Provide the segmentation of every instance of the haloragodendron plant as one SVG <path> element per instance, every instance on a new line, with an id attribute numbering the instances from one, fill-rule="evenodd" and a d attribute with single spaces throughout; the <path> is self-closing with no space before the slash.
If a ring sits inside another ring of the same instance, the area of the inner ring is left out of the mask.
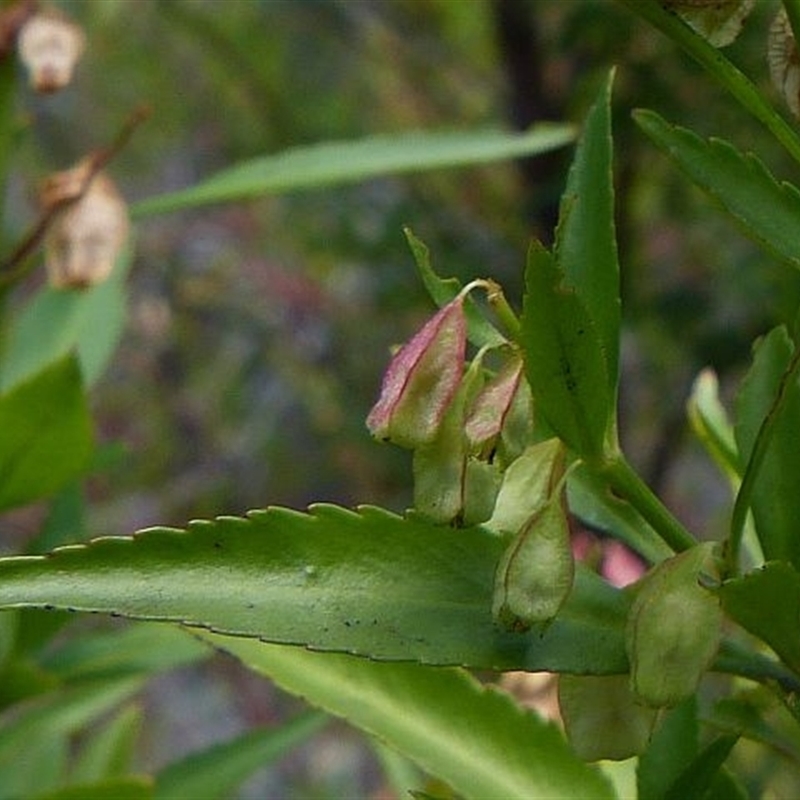
<path id="1" fill-rule="evenodd" d="M 351 510 L 320 504 L 302 512 L 276 508 L 188 524 L 187 529 L 159 528 L 57 548 L 48 554 L 0 558 L 1 642 L 19 642 L 18 627 L 31 624 L 26 641 L 47 638 L 47 618 L 29 609 L 73 609 L 173 624 L 138 628 L 123 658 L 113 637 L 62 658 L 64 664 L 89 659 L 96 683 L 74 686 L 37 650 L 34 677 L 54 675 L 62 692 L 37 709 L 0 722 L 0 777 L 10 776 L 34 731 L 46 744 L 125 699 L 155 670 L 201 658 L 207 645 L 229 652 L 260 674 L 384 741 L 466 798 L 613 797 L 636 785 L 640 798 L 748 797 L 748 763 L 779 753 L 799 775 L 800 607 L 800 447 L 800 352 L 795 331 L 781 326 L 759 339 L 730 421 L 706 372 L 690 401 L 692 425 L 734 488 L 730 530 L 721 542 L 708 542 L 675 519 L 630 466 L 620 446 L 617 413 L 621 313 L 612 174 L 611 75 L 586 117 L 563 194 L 554 245 L 531 244 L 520 316 L 493 280 L 483 277 L 465 286 L 436 276 L 423 243 L 407 232 L 420 273 L 439 310 L 392 358 L 367 426 L 376 437 L 413 450 L 414 509 L 402 516 L 369 506 Z M 83 386 L 108 359 L 91 324 L 120 300 L 122 261 L 108 281 L 80 295 L 47 290 L 10 326 L 0 358 L 0 509 L 54 493 L 85 471 L 91 440 Z M 721 139 L 705 139 L 646 110 L 635 114 L 640 128 L 766 250 L 795 268 L 800 264 L 800 191 L 774 179 L 759 160 Z M 325 158 L 356 165 L 341 180 L 414 166 L 420 147 L 431 165 L 485 159 L 487 144 L 500 157 L 562 145 L 571 134 L 545 127 L 532 138 L 442 138 L 368 142 L 369 166 L 364 168 L 353 145 L 290 152 L 277 179 L 274 160 L 230 170 L 204 184 L 139 207 L 139 214 L 331 181 Z M 798 158 L 798 137 L 757 88 L 714 48 L 735 36 L 751 3 L 624 1 L 688 51 Z M 576 517 L 635 550 L 647 566 L 644 577 L 622 590 L 573 557 L 569 522 Z M 563 731 L 472 677 L 467 670 L 558 672 Z M 208 787 L 243 751 L 234 746 L 229 760 L 217 753 L 171 767 L 148 781 L 127 775 L 126 797 L 173 797 L 188 787 Z M 32 796 L 54 789 L 29 773 L 0 782 L 0 798 Z M 9 675 L 28 674 L 33 656 L 12 647 L 0 653 Z M 70 336 L 52 337 L 53 309 L 77 321 Z M 318 717 L 291 725 L 282 742 L 296 742 L 320 723 Z M 786 22 L 794 32 L 800 22 L 800 3 L 785 1 Z M 64 406 L 57 419 L 47 412 L 54 391 Z M 26 345 L 31 330 L 45 344 L 34 353 Z M 111 779 L 102 769 L 87 798 Z"/>

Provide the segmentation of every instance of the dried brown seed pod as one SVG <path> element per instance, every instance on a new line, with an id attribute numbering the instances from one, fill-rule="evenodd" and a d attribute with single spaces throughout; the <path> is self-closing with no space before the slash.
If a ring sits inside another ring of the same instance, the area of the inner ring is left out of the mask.
<path id="1" fill-rule="evenodd" d="M 790 110 L 796 117 L 800 117 L 800 56 L 794 36 L 786 13 L 782 8 L 773 21 L 769 31 L 767 53 L 770 74 L 774 85 L 782 95 Z"/>
<path id="2" fill-rule="evenodd" d="M 677 13 L 699 34 L 715 47 L 723 47 L 732 43 L 738 36 L 742 28 L 743 22 L 752 10 L 755 0 L 662 0 L 664 7 Z"/>
<path id="3" fill-rule="evenodd" d="M 76 65 L 83 53 L 85 46 L 85 37 L 82 29 L 65 15 L 56 9 L 47 8 L 38 12 L 28 19 L 20 30 L 17 45 L 20 58 L 28 70 L 31 84 L 36 91 L 42 93 L 54 93 L 70 83 Z"/>
<path id="4" fill-rule="evenodd" d="M 129 226 L 127 206 L 110 178 L 103 173 L 91 175 L 91 161 L 85 160 L 73 169 L 50 176 L 43 189 L 41 201 L 46 211 L 56 204 L 79 198 L 67 204 L 63 210 L 57 211 L 45 237 L 45 257 L 49 283 L 55 288 L 87 288 L 105 280 L 111 272 L 128 236 Z"/>

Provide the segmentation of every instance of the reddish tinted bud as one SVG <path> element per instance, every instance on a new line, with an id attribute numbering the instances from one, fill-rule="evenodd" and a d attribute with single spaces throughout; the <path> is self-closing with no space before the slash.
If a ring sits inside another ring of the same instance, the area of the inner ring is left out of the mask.
<path id="1" fill-rule="evenodd" d="M 499 436 L 511 409 L 522 378 L 523 363 L 521 358 L 515 358 L 507 363 L 482 390 L 471 407 L 466 421 L 465 430 L 469 442 L 474 450 L 482 450 Z"/>
<path id="2" fill-rule="evenodd" d="M 457 391 L 463 375 L 466 345 L 466 321 L 463 306 L 463 293 L 442 309 L 424 325 L 422 329 L 398 351 L 391 361 L 383 380 L 380 396 L 367 417 L 367 426 L 373 436 L 410 448 L 432 442 L 447 410 Z"/>

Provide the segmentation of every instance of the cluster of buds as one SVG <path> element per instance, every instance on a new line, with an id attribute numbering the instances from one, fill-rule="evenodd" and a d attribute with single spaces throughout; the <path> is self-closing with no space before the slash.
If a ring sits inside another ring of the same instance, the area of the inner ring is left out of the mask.
<path id="1" fill-rule="evenodd" d="M 395 354 L 385 374 L 379 399 L 366 420 L 372 435 L 414 450 L 414 509 L 441 523 L 481 524 L 509 542 L 496 568 L 492 614 L 500 625 L 519 632 L 537 624 L 547 625 L 556 615 L 572 590 L 574 564 L 565 498 L 565 448 L 557 438 L 533 444 L 533 401 L 520 354 L 508 343 L 481 349 L 468 366 L 465 362 L 467 336 L 466 299 L 471 290 L 480 286 L 493 298 L 500 289 L 490 281 L 474 281 L 442 308 Z M 483 367 L 490 351 L 505 359 L 491 374 Z"/>
<path id="2" fill-rule="evenodd" d="M 379 398 L 367 417 L 367 426 L 376 438 L 414 450 L 415 507 L 437 521 L 473 523 L 484 522 L 491 515 L 505 465 L 528 444 L 532 424 L 532 408 L 529 388 L 523 377 L 522 360 L 510 345 L 503 346 L 505 363 L 489 378 L 483 364 L 487 349 L 481 350 L 469 366 L 465 362 L 467 327 L 465 303 L 470 292 L 477 287 L 496 292 L 496 284 L 479 280 L 469 284 L 451 301 L 439 310 L 394 356 L 385 374 Z"/>
<path id="3" fill-rule="evenodd" d="M 40 197 L 43 214 L 52 216 L 45 237 L 45 263 L 50 286 L 61 289 L 87 288 L 103 281 L 108 277 L 127 238 L 129 227 L 127 206 L 111 180 L 103 172 L 95 173 L 93 159 L 87 158 L 71 169 L 51 175 L 44 184 Z"/>
<path id="4" fill-rule="evenodd" d="M 27 69 L 32 87 L 39 93 L 52 93 L 60 90 L 71 82 L 74 70 L 85 49 L 85 37 L 82 29 L 59 10 L 52 8 L 45 8 L 32 15 L 22 26 L 18 34 L 17 46 L 20 59 Z"/>

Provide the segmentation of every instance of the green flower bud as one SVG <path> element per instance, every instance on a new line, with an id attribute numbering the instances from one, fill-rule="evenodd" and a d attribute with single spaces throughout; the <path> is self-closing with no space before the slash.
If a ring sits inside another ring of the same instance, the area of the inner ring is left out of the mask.
<path id="1" fill-rule="evenodd" d="M 551 622 L 571 592 L 574 576 L 574 563 L 565 503 L 563 446 L 557 439 L 530 448 L 537 457 L 539 468 L 532 483 L 525 482 L 523 470 L 512 470 L 517 461 L 508 470 L 499 494 L 495 513 L 488 525 L 495 530 L 501 530 L 519 520 L 510 501 L 526 494 L 526 489 L 531 491 L 521 508 L 534 509 L 501 557 L 496 570 L 492 610 L 495 620 L 510 630 L 525 631 L 534 624 Z"/>
<path id="2" fill-rule="evenodd" d="M 710 665 L 717 651 L 721 635 L 722 613 L 717 597 L 699 583 L 700 573 L 709 566 L 713 544 L 707 542 L 661 563 L 642 579 L 628 618 L 626 634 L 626 647 L 631 666 L 631 688 L 641 702 L 653 707 L 673 706 L 694 693 L 701 678 Z"/>

